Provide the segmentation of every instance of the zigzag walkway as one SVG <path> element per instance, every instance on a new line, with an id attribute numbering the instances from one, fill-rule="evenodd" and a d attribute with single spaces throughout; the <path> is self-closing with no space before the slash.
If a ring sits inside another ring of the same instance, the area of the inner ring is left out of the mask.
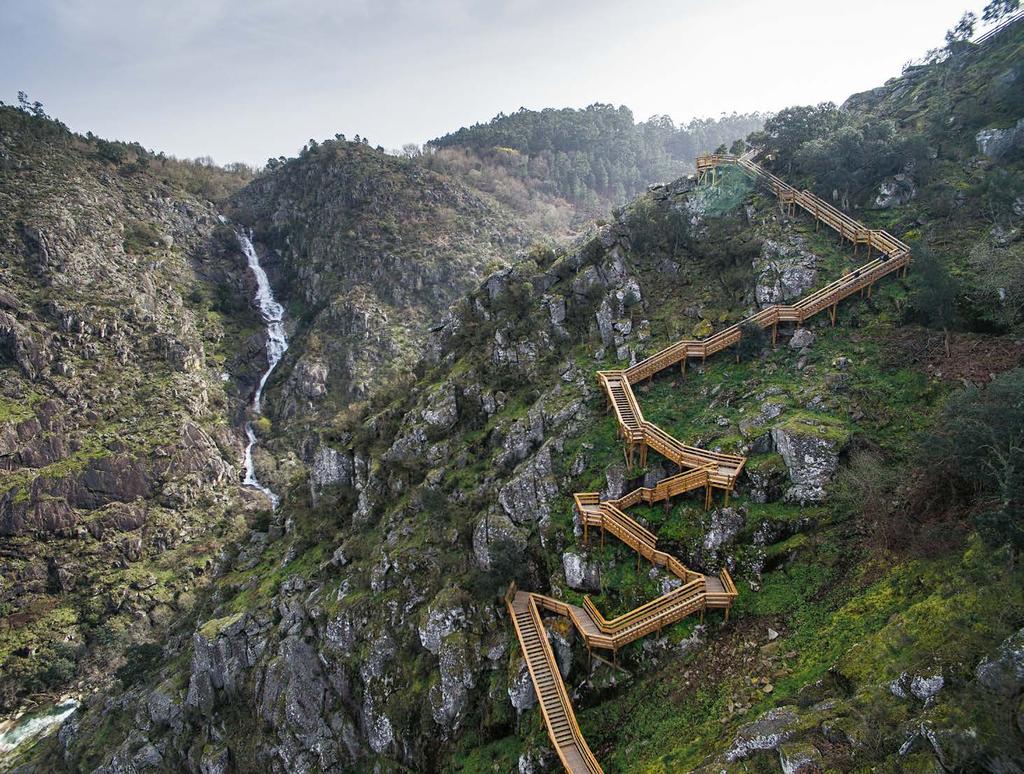
<path id="1" fill-rule="evenodd" d="M 631 386 L 677 364 L 684 372 L 688 358 L 706 358 L 740 341 L 745 326 L 771 327 L 774 345 L 779 321 L 800 323 L 828 308 L 834 326 L 838 302 L 856 292 L 871 292 L 874 283 L 897 270 L 905 271 L 911 260 L 909 247 L 883 230 L 871 230 L 808 191 L 798 191 L 755 163 L 757 150 L 740 155 L 707 155 L 697 158 L 698 182 L 716 181 L 718 167 L 732 164 L 765 185 L 778 197 L 780 208 L 792 216 L 797 206 L 853 244 L 855 256 L 861 244 L 867 246 L 869 262 L 791 305 L 773 305 L 705 339 L 679 341 L 627 369 L 598 372 L 598 379 L 607 396 L 625 446 L 626 463 L 632 467 L 636 450 L 643 467 L 649 447 L 677 465 L 681 472 L 657 482 L 654 487 L 640 487 L 618 499 L 601 501 L 598 493 L 575 493 L 574 508 L 583 529 L 584 543 L 589 543 L 591 527 L 600 529 L 602 546 L 607 532 L 636 552 L 638 565 L 642 558 L 667 570 L 681 582 L 675 589 L 617 618 L 607 620 L 586 595 L 582 607 L 541 595 L 520 591 L 512 583 L 505 598 L 552 743 L 566 771 L 594 773 L 603 771 L 581 733 L 544 630 L 540 611 L 545 610 L 570 619 L 590 653 L 595 649 L 616 652 L 627 644 L 695 613 L 702 617 L 706 609 L 724 609 L 725 620 L 738 592 L 727 570 L 715 577 L 692 571 L 675 557 L 657 548 L 657 537 L 624 512 L 637 503 L 667 502 L 677 495 L 703 488 L 706 508 L 710 507 L 714 488 L 724 490 L 726 502 L 746 462 L 746 458 L 685 445 L 644 418 Z M 871 260 L 873 249 L 880 255 Z"/>

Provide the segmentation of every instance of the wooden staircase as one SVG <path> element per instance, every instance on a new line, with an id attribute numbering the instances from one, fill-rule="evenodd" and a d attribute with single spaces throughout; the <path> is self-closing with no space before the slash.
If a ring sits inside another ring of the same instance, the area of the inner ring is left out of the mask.
<path id="1" fill-rule="evenodd" d="M 697 161 L 698 180 L 715 182 L 719 166 L 734 165 L 774 192 L 782 210 L 793 216 L 798 207 L 852 243 L 855 256 L 862 245 L 867 248 L 868 262 L 792 305 L 773 305 L 705 339 L 679 341 L 624 370 L 600 371 L 597 375 L 615 416 L 619 435 L 624 440 L 627 465 L 632 466 L 636 451 L 642 467 L 651 448 L 678 466 L 681 471 L 648 487 L 640 487 L 615 500 L 601 501 L 598 493 L 575 493 L 573 503 L 583 529 L 584 543 L 589 543 L 591 528 L 600 529 L 602 545 L 607 532 L 625 544 L 641 558 L 667 570 L 682 582 L 677 588 L 614 619 L 606 619 L 587 595 L 580 606 L 510 587 L 505 599 L 551 741 L 567 772 L 602 772 L 581 733 L 543 627 L 541 610 L 569 618 L 588 649 L 611 650 L 614 658 L 623 646 L 687 617 L 711 609 L 724 609 L 725 620 L 739 592 L 726 568 L 715 577 L 690 570 L 677 558 L 657 548 L 657 536 L 626 513 L 626 509 L 641 502 L 648 505 L 703 488 L 706 508 L 711 506 L 713 489 L 724 489 L 726 501 L 746 463 L 745 457 L 685 445 L 645 418 L 631 386 L 677 364 L 684 371 L 689 358 L 705 358 L 739 342 L 747 325 L 771 328 L 774 344 L 779 322 L 799 324 L 828 309 L 834 326 L 838 302 L 857 292 L 871 293 L 872 285 L 891 273 L 905 271 L 911 260 L 909 247 L 885 231 L 869 229 L 807 190 L 799 191 L 754 162 L 759 152 L 754 149 L 739 156 L 725 154 L 700 156 Z"/>
<path id="2" fill-rule="evenodd" d="M 514 590 L 514 585 L 505 598 L 538 699 L 549 737 L 566 771 L 581 774 L 603 772 L 586 742 L 578 725 L 541 621 L 534 595 Z"/>

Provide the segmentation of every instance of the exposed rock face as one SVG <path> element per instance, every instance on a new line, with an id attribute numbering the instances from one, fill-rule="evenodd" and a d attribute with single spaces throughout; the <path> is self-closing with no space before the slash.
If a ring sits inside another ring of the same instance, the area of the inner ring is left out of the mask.
<path id="1" fill-rule="evenodd" d="M 976 141 L 979 153 L 993 159 L 1000 159 L 1024 145 L 1024 118 L 1020 118 L 1014 127 L 1003 129 L 982 129 L 976 133 Z"/>
<path id="2" fill-rule="evenodd" d="M 518 469 L 515 476 L 499 491 L 498 500 L 505 512 L 516 524 L 523 525 L 538 522 L 545 523 L 549 520 L 551 505 L 558 493 L 558 489 L 552 470 L 550 447 L 545 446 L 532 458 Z"/>
<path id="3" fill-rule="evenodd" d="M 248 503 L 238 484 L 242 436 L 233 417 L 251 386 L 245 343 L 234 340 L 233 325 L 250 323 L 245 264 L 230 230 L 220 225 L 214 205 L 167 178 L 181 169 L 148 165 L 145 153 L 137 164 L 105 158 L 98 140 L 71 135 L 61 124 L 0 106 L 0 384 L 0 588 L 0 608 L 33 648 L 4 655 L 0 670 L 0 715 L 13 710 L 25 692 L 59 694 L 94 667 L 91 644 L 99 635 L 114 648 L 99 666 L 107 674 L 118 645 L 160 642 L 167 623 L 187 608 L 194 587 L 210 581 L 215 557 L 244 527 L 241 515 Z M 211 314 L 211 298 L 238 299 L 229 313 Z M 146 584 L 150 562 L 175 569 Z M 45 613 L 58 607 L 64 616 L 58 625 Z M 138 760 L 155 762 L 152 750 Z"/>
<path id="4" fill-rule="evenodd" d="M 218 622 L 207 632 L 198 632 L 193 636 L 191 670 L 186 701 L 186 705 L 208 716 L 219 701 L 233 696 L 240 690 L 245 680 L 247 671 L 256 663 L 266 647 L 267 622 L 258 620 L 245 615 L 238 615 L 225 622 Z"/>
<path id="5" fill-rule="evenodd" d="M 883 181 L 879 186 L 878 193 L 873 204 L 878 208 L 886 209 L 907 204 L 916 197 L 917 190 L 913 180 L 908 174 L 898 174 Z"/>
<path id="6" fill-rule="evenodd" d="M 562 562 L 566 583 L 572 589 L 580 591 L 600 591 L 600 565 L 596 562 L 590 561 L 583 555 L 574 551 L 568 551 L 562 554 Z"/>
<path id="7" fill-rule="evenodd" d="M 786 743 L 778 747 L 780 764 L 783 774 L 814 774 L 820 770 L 821 755 L 812 743 L 806 742 Z"/>
<path id="8" fill-rule="evenodd" d="M 606 484 L 601 493 L 601 500 L 613 499 L 617 499 L 626 494 L 626 469 L 624 465 L 616 464 L 609 467 L 605 472 Z"/>
<path id="9" fill-rule="evenodd" d="M 331 486 L 349 486 L 353 485 L 354 469 L 354 463 L 350 455 L 328 446 L 320 446 L 315 453 L 310 467 L 309 480 L 310 492 L 314 505 L 325 489 Z"/>
<path id="10" fill-rule="evenodd" d="M 745 525 L 746 517 L 744 510 L 728 507 L 715 509 L 711 514 L 710 523 L 702 544 L 703 549 L 711 557 L 717 559 L 719 552 L 733 542 Z"/>
<path id="11" fill-rule="evenodd" d="M 429 397 L 428 407 L 421 414 L 423 420 L 432 428 L 439 431 L 443 431 L 451 429 L 457 421 L 459 415 L 456 394 L 453 388 L 449 385 L 444 385 Z"/>
<path id="12" fill-rule="evenodd" d="M 467 704 L 469 692 L 475 685 L 479 671 L 480 650 L 479 643 L 464 633 L 460 632 L 446 635 L 438 653 L 440 681 L 431 689 L 430 696 L 432 715 L 444 735 L 449 736 L 458 731 L 461 718 Z"/>
<path id="13" fill-rule="evenodd" d="M 419 638 L 424 648 L 435 654 L 439 652 L 446 637 L 466 625 L 467 615 L 460 599 L 443 590 L 433 601 L 428 608 L 426 618 L 419 628 Z"/>
<path id="14" fill-rule="evenodd" d="M 890 684 L 890 691 L 894 696 L 904 699 L 912 697 L 927 704 L 931 703 L 945 685 L 944 677 L 939 673 L 931 676 L 911 675 L 905 672 Z"/>
<path id="15" fill-rule="evenodd" d="M 266 665 L 259 694 L 259 715 L 276 732 L 277 742 L 273 749 L 274 755 L 287 770 L 324 770 L 351 765 L 351 760 L 337 740 L 336 733 L 344 727 L 341 718 L 328 716 L 327 709 L 336 699 L 315 649 L 298 636 L 288 636 L 279 643 L 276 656 Z M 334 721 L 335 729 L 328 724 L 328 717 Z"/>
<path id="16" fill-rule="evenodd" d="M 555 767 L 560 764 L 554 751 L 549 748 L 545 749 L 538 749 L 527 751 L 521 754 L 518 760 L 517 765 L 518 774 L 542 774 L 554 770 Z"/>
<path id="17" fill-rule="evenodd" d="M 510 701 L 515 710 L 520 713 L 537 705 L 537 697 L 528 669 L 524 660 L 520 659 L 518 668 L 514 677 L 511 681 L 507 690 Z"/>
<path id="18" fill-rule="evenodd" d="M 370 749 L 376 753 L 382 753 L 390 750 L 395 740 L 395 729 L 383 700 L 387 696 L 393 685 L 395 676 L 391 663 L 394 656 L 394 642 L 389 635 L 374 638 L 370 643 L 370 651 L 367 658 L 360 667 L 359 674 L 365 689 L 365 693 L 360 711 L 362 723 Z"/>
<path id="19" fill-rule="evenodd" d="M 317 358 L 304 355 L 300 358 L 291 372 L 282 390 L 282 404 L 280 415 L 286 417 L 293 417 L 308 409 L 327 395 L 329 368 L 323 361 Z"/>
<path id="20" fill-rule="evenodd" d="M 915 676 L 911 682 L 911 692 L 914 697 L 921 701 L 927 703 L 933 700 L 944 686 L 944 679 L 940 673 L 929 677 L 919 676 Z"/>
<path id="21" fill-rule="evenodd" d="M 976 669 L 976 677 L 979 683 L 992 692 L 1008 696 L 1017 694 L 1024 690 L 1024 628 L 1003 642 L 994 656 L 982 662 Z"/>
<path id="22" fill-rule="evenodd" d="M 812 346 L 816 338 L 815 334 L 807 328 L 798 328 L 793 335 L 788 343 L 789 348 L 795 350 L 799 350 Z"/>
<path id="23" fill-rule="evenodd" d="M 775 455 L 771 455 L 772 464 L 765 464 L 754 467 L 748 465 L 744 472 L 749 483 L 749 495 L 754 502 L 761 503 L 773 502 L 781 498 L 784 492 L 787 479 L 787 470 L 783 461 Z"/>
<path id="24" fill-rule="evenodd" d="M 840 451 L 846 442 L 826 434 L 814 432 L 811 427 L 806 430 L 790 425 L 772 429 L 772 438 L 785 463 L 792 484 L 786 493 L 786 499 L 791 502 L 808 503 L 820 502 L 827 496 L 825 487 L 832 481 L 838 468 Z"/>
<path id="25" fill-rule="evenodd" d="M 794 727 L 800 719 L 795 707 L 783 706 L 768 711 L 755 721 L 744 726 L 738 730 L 730 748 L 725 755 L 726 761 L 733 762 L 743 759 L 758 751 L 775 750 L 792 736 Z"/>
<path id="26" fill-rule="evenodd" d="M 758 304 L 763 307 L 773 304 L 784 303 L 800 297 L 813 285 L 817 275 L 818 257 L 806 249 L 801 240 L 792 236 L 786 243 L 766 238 L 763 244 L 761 254 L 754 262 L 754 269 L 757 275 L 757 283 L 755 289 L 755 297 Z"/>
<path id="27" fill-rule="evenodd" d="M 542 410 L 537 406 L 530 410 L 526 416 L 515 421 L 509 429 L 502 441 L 502 451 L 498 458 L 498 464 L 502 465 L 517 464 L 525 460 L 531 451 L 541 444 L 544 439 L 544 419 Z"/>
<path id="28" fill-rule="evenodd" d="M 572 664 L 572 646 L 570 640 L 560 632 L 551 628 L 547 628 L 546 633 L 560 673 L 563 679 L 567 679 L 570 673 Z M 571 633 L 571 629 L 565 629 Z"/>

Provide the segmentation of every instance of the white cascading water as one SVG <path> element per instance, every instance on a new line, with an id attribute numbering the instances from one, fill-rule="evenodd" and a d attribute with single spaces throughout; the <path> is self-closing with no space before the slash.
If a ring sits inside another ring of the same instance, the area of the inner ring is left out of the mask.
<path id="1" fill-rule="evenodd" d="M 13 722 L 0 723 L 0 766 L 6 765 L 5 756 L 21 745 L 49 734 L 78 708 L 79 700 L 72 698 L 66 698 L 46 710 L 26 715 Z"/>
<path id="2" fill-rule="evenodd" d="M 236 230 L 236 236 L 257 283 L 256 302 L 267 329 L 267 357 L 268 365 L 257 386 L 251 405 L 253 415 L 258 416 L 261 412 L 261 400 L 264 387 L 271 374 L 280 361 L 288 347 L 283 321 L 284 308 L 276 301 L 266 273 L 260 263 L 258 255 L 249 236 L 243 230 Z M 280 501 L 279 496 L 269 488 L 260 483 L 255 474 L 253 459 L 253 448 L 257 441 L 253 423 L 248 421 L 245 428 L 248 441 L 244 456 L 244 484 L 260 490 L 270 499 L 272 506 L 276 509 Z"/>

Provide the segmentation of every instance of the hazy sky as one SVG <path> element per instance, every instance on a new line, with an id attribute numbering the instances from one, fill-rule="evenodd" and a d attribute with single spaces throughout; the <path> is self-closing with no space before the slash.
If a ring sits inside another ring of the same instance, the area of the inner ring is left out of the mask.
<path id="1" fill-rule="evenodd" d="M 138 142 L 180 156 L 212 155 L 217 161 L 264 162 L 269 156 L 292 155 L 310 138 L 360 134 L 391 149 L 520 108 L 581 107 L 596 101 L 630 106 L 638 120 L 666 112 L 678 121 L 734 111 L 775 110 L 785 106 L 845 98 L 898 74 L 903 63 L 937 45 L 965 9 L 981 5 L 967 0 L 791 0 L 783 4 L 756 0 L 430 0 L 0 0 L 0 99 L 11 104 L 21 88 L 75 130 Z"/>

